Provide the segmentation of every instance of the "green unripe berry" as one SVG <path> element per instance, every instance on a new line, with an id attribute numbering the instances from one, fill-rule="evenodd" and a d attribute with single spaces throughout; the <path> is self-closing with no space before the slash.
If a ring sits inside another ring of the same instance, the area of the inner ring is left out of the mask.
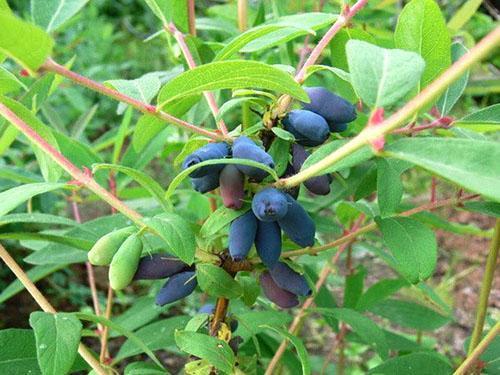
<path id="1" fill-rule="evenodd" d="M 115 290 L 119 290 L 125 288 L 132 281 L 137 269 L 140 259 L 143 247 L 143 243 L 137 234 L 132 234 L 123 242 L 114 256 L 111 262 L 108 275 L 111 288 Z"/>
<path id="2" fill-rule="evenodd" d="M 94 245 L 91 249 L 88 254 L 88 258 L 89 262 L 93 265 L 100 266 L 106 266 L 110 264 L 114 255 L 118 250 L 121 245 L 127 238 L 131 234 L 136 230 L 134 227 L 126 227 L 109 233 L 101 237 Z"/>

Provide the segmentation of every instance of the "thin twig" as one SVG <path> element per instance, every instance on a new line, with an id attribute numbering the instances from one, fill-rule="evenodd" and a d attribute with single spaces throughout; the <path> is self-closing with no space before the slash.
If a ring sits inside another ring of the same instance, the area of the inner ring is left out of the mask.
<path id="1" fill-rule="evenodd" d="M 494 231 L 493 238 L 491 242 L 489 251 L 485 267 L 484 275 L 482 281 L 478 307 L 476 314 L 476 320 L 468 351 L 469 356 L 478 344 L 482 335 L 487 311 L 489 297 L 491 290 L 495 270 L 499 253 L 500 245 L 500 219 L 497 219 Z"/>
<path id="2" fill-rule="evenodd" d="M 177 29 L 174 23 L 170 23 L 169 25 L 165 25 L 166 31 L 170 32 L 177 42 L 188 65 L 189 69 L 193 69 L 197 66 L 193 56 L 187 44 L 183 33 Z M 217 119 L 219 112 L 219 108 L 216 101 L 215 97 L 213 93 L 209 91 L 205 91 L 203 94 L 210 108 L 215 119 Z M 222 119 L 216 123 L 219 129 L 225 138 L 228 133 L 227 127 Z"/>
<path id="3" fill-rule="evenodd" d="M 0 115 L 9 121 L 13 126 L 19 130 L 31 141 L 39 147 L 54 161 L 63 169 L 73 177 L 78 183 L 83 185 L 100 197 L 103 200 L 133 221 L 138 227 L 143 227 L 142 216 L 137 212 L 118 199 L 97 183 L 90 174 L 79 169 L 57 150 L 40 136 L 37 132 L 22 120 L 4 104 L 0 103 Z"/>
<path id="4" fill-rule="evenodd" d="M 23 285 L 43 311 L 54 314 L 58 312 L 55 309 L 35 285 L 29 278 L 27 275 L 17 263 L 10 255 L 4 247 L 0 243 L 0 257 Z M 80 343 L 78 348 L 78 352 L 80 355 L 92 368 L 96 372 L 100 375 L 106 375 L 107 373 L 101 366 L 99 362 L 95 359 L 91 352 L 84 344 Z"/>
<path id="5" fill-rule="evenodd" d="M 101 340 L 101 344 L 100 361 L 105 364 L 109 356 L 108 349 L 108 344 L 107 346 L 109 331 L 109 327 L 105 325 L 103 332 Z M 109 320 L 111 316 L 112 307 L 113 301 L 113 291 L 111 287 L 108 287 L 106 303 L 105 318 Z"/>
<path id="6" fill-rule="evenodd" d="M 323 51 L 328 45 L 335 35 L 344 27 L 349 24 L 350 20 L 368 3 L 368 0 L 360 0 L 350 8 L 345 7 L 341 15 L 339 15 L 335 22 L 314 48 L 294 78 L 298 83 L 302 84 L 306 77 L 308 68 L 316 63 Z M 278 104 L 274 110 L 271 117 L 275 119 L 287 112 L 292 100 L 291 96 L 287 95 L 283 95 L 278 101 Z"/>
<path id="7" fill-rule="evenodd" d="M 196 37 L 196 23 L 195 4 L 195 0 L 187 0 L 188 4 L 188 14 L 189 32 L 191 35 Z"/>
<path id="8" fill-rule="evenodd" d="M 491 343 L 496 337 L 496 336 L 500 334 L 500 321 L 495 324 L 495 325 L 483 339 L 467 357 L 461 365 L 457 369 L 454 373 L 454 375 L 463 375 L 468 374 L 471 367 L 475 365 L 480 356 L 488 347 Z"/>
<path id="9" fill-rule="evenodd" d="M 49 59 L 42 65 L 42 70 L 49 71 L 65 77 L 73 82 L 83 86 L 119 101 L 130 105 L 143 113 L 159 118 L 176 126 L 207 137 L 216 140 L 223 140 L 225 137 L 217 133 L 200 127 L 178 118 L 158 109 L 156 106 L 142 102 L 118 91 L 76 73 L 62 66 L 51 59 Z"/>
<path id="10" fill-rule="evenodd" d="M 238 26 L 240 32 L 244 32 L 247 30 L 248 26 L 248 0 L 237 0 Z"/>

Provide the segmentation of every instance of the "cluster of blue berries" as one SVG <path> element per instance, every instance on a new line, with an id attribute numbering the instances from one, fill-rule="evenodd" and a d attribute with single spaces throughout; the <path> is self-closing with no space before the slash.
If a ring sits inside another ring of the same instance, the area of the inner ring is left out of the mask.
<path id="1" fill-rule="evenodd" d="M 315 237 L 315 223 L 301 205 L 297 202 L 298 188 L 286 191 L 268 187 L 254 194 L 250 210 L 237 218 L 232 222 L 229 229 L 228 250 L 233 261 L 240 262 L 245 259 L 254 245 L 259 256 L 267 268 L 260 276 L 260 284 L 267 298 L 282 308 L 291 308 L 299 303 L 298 296 L 306 296 L 312 293 L 305 278 L 285 263 L 279 261 L 282 249 L 282 230 L 290 240 L 303 247 L 313 246 Z M 353 105 L 344 99 L 321 87 L 305 88 L 312 102 L 302 104 L 302 109 L 292 111 L 283 118 L 282 126 L 295 136 L 295 142 L 291 147 L 291 161 L 282 177 L 298 173 L 309 154 L 305 147 L 315 147 L 321 145 L 329 138 L 330 132 L 340 132 L 345 130 L 348 123 L 356 119 L 356 111 Z M 220 163 L 205 165 L 192 171 L 189 176 L 194 189 L 203 194 L 219 187 L 224 206 L 236 210 L 242 208 L 247 191 L 245 182 L 261 182 L 268 176 L 268 172 L 254 166 L 239 164 Z M 172 302 L 188 295 L 194 290 L 197 284 L 194 270 L 175 258 L 153 255 L 142 259 L 135 278 L 170 278 L 157 295 L 157 303 L 161 305 Z M 183 162 L 183 170 L 208 160 L 233 158 L 251 160 L 273 169 L 275 164 L 272 157 L 261 147 L 248 137 L 240 135 L 230 146 L 227 142 L 210 143 L 191 153 Z M 331 175 L 312 177 L 303 184 L 313 194 L 327 195 L 330 191 Z"/>

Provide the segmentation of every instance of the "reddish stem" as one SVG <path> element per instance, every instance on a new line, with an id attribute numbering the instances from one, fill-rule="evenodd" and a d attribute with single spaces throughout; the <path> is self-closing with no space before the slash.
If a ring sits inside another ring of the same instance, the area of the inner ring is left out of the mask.
<path id="1" fill-rule="evenodd" d="M 210 138 L 216 140 L 225 139 L 222 136 L 212 131 L 207 130 L 180 119 L 160 110 L 155 106 L 140 101 L 88 78 L 71 71 L 63 66 L 62 66 L 51 59 L 49 59 L 42 65 L 42 70 L 53 72 L 65 77 L 78 84 L 122 102 L 127 103 L 141 112 L 157 117 L 165 121 L 173 124 L 179 127 Z"/>

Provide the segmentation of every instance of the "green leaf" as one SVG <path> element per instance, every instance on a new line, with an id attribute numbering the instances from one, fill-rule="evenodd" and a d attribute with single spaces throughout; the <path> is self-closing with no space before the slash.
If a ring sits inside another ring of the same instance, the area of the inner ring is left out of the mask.
<path id="1" fill-rule="evenodd" d="M 272 144 L 268 151 L 272 158 L 275 164 L 275 170 L 277 175 L 280 176 L 285 172 L 290 160 L 290 141 L 283 139 L 284 134 L 282 134 L 281 137 L 275 139 Z M 281 130 L 286 133 L 291 135 L 293 137 L 291 134 L 281 129 L 274 127 L 273 130 Z"/>
<path id="2" fill-rule="evenodd" d="M 35 266 L 26 272 L 30 280 L 35 283 L 40 280 L 49 275 L 65 267 L 65 265 L 43 265 L 39 266 Z M 11 283 L 4 288 L 0 294 L 0 304 L 6 301 L 18 293 L 25 289 L 24 285 L 17 279 Z M 0 343 L 0 354 L 2 348 Z M 0 366 L 0 374 L 2 372 Z"/>
<path id="3" fill-rule="evenodd" d="M 454 121 L 452 125 L 455 127 L 460 127 L 481 132 L 498 131 L 500 128 L 500 104 L 495 104 L 468 115 L 458 120 Z"/>
<path id="4" fill-rule="evenodd" d="M 4 216 L 0 218 L 0 226 L 15 223 L 29 223 L 44 224 L 55 225 L 74 226 L 78 224 L 76 221 L 60 216 L 53 215 L 41 213 L 20 213 L 18 214 L 13 214 Z"/>
<path id="5" fill-rule="evenodd" d="M 344 81 L 348 83 L 352 82 L 351 81 L 350 74 L 347 72 L 341 69 L 324 65 L 312 65 L 307 68 L 307 71 L 306 78 L 310 77 L 312 75 L 317 72 L 325 70 L 334 74 L 339 78 Z"/>
<path id="6" fill-rule="evenodd" d="M 362 311 L 366 310 L 380 302 L 393 294 L 403 287 L 408 286 L 407 280 L 399 279 L 385 279 L 379 281 L 366 290 L 365 292 L 359 299 L 356 306 L 356 309 Z"/>
<path id="7" fill-rule="evenodd" d="M 149 104 L 161 88 L 161 84 L 160 77 L 162 73 L 152 72 L 153 73 L 148 73 L 136 79 L 130 80 L 118 79 L 120 80 L 107 80 L 104 84 L 126 95 L 145 103 Z M 123 113 L 123 109 L 118 111 Z"/>
<path id="8" fill-rule="evenodd" d="M 99 170 L 111 170 L 120 172 L 124 173 L 130 177 L 136 182 L 143 187 L 157 200 L 160 205 L 164 210 L 168 210 L 169 206 L 167 202 L 164 198 L 164 192 L 161 186 L 151 177 L 145 173 L 139 170 L 124 166 L 115 164 L 95 164 L 91 167 L 94 173 Z"/>
<path id="9" fill-rule="evenodd" d="M 175 331 L 175 340 L 178 347 L 183 351 L 200 358 L 208 361 L 218 369 L 228 374 L 232 373 L 235 362 L 235 358 L 231 349 L 227 343 L 214 337 L 199 333 L 186 331 Z"/>
<path id="10" fill-rule="evenodd" d="M 330 309 L 322 308 L 310 309 L 319 312 L 325 315 L 330 315 L 341 321 L 342 321 L 350 325 L 353 331 L 367 344 L 374 347 L 382 359 L 386 359 L 388 356 L 388 348 L 383 331 L 371 320 L 358 312 L 354 310 L 345 308 L 336 308 Z"/>
<path id="11" fill-rule="evenodd" d="M 464 205 L 465 209 L 483 214 L 490 216 L 496 217 L 500 217 L 500 203 L 492 202 L 466 202 Z"/>
<path id="12" fill-rule="evenodd" d="M 0 373 L 5 374 L 27 374 L 36 375 L 41 374 L 37 360 L 35 338 L 32 330 L 24 329 L 10 329 L 0 330 Z"/>
<path id="13" fill-rule="evenodd" d="M 162 368 L 164 368 L 161 363 L 154 354 L 144 343 L 144 342 L 133 333 L 123 328 L 119 325 L 104 317 L 85 313 L 78 312 L 74 314 L 78 319 L 102 324 L 120 333 L 125 336 L 141 349 L 151 360 L 155 363 Z"/>
<path id="14" fill-rule="evenodd" d="M 451 181 L 465 188 L 483 195 L 496 201 L 500 201 L 500 192 L 498 188 L 500 181 L 500 144 L 496 142 L 468 139 L 434 138 L 417 138 L 401 139 L 386 147 L 387 155 L 411 162 Z"/>
<path id="15" fill-rule="evenodd" d="M 385 49 L 363 41 L 353 39 L 348 42 L 346 46 L 346 51 L 351 79 L 352 84 L 359 97 L 367 104 L 373 108 L 380 107 L 388 107 L 395 104 L 417 85 L 425 66 L 423 59 L 416 53 L 404 51 L 399 49 Z"/>
<path id="16" fill-rule="evenodd" d="M 459 99 L 463 93 L 467 85 L 469 78 L 469 70 L 468 70 L 452 84 L 445 91 L 440 98 L 437 103 L 437 107 L 441 115 L 444 116 L 448 114 Z M 462 44 L 458 42 L 454 42 L 451 47 L 451 51 L 452 61 L 455 62 L 456 61 L 468 52 L 468 49 Z"/>
<path id="17" fill-rule="evenodd" d="M 165 308 L 160 306 L 155 303 L 155 297 L 144 296 L 136 299 L 131 307 L 130 307 L 120 315 L 111 320 L 126 330 L 133 331 L 147 324 L 158 317 L 162 311 L 166 310 Z M 114 337 L 118 336 L 118 332 L 111 332 L 110 337 Z"/>
<path id="18" fill-rule="evenodd" d="M 242 288 L 226 271 L 219 267 L 211 264 L 203 263 L 197 264 L 196 270 L 197 280 L 200 288 L 208 294 L 215 297 L 222 297 L 230 299 L 237 298 L 242 295 Z"/>
<path id="19" fill-rule="evenodd" d="M 364 286 L 364 280 L 366 276 L 366 269 L 362 267 L 358 267 L 358 269 L 354 273 L 347 276 L 345 281 L 344 294 L 344 302 L 343 307 L 348 308 L 355 308 L 362 294 Z"/>
<path id="20" fill-rule="evenodd" d="M 326 174 L 336 172 L 343 169 L 347 169 L 366 161 L 370 159 L 373 155 L 372 147 L 365 146 L 360 149 L 345 157 L 321 172 L 321 174 Z M 318 148 L 307 158 L 302 167 L 301 170 L 303 170 L 325 158 L 325 157 L 344 145 L 348 142 L 345 140 L 334 140 Z"/>
<path id="21" fill-rule="evenodd" d="M 287 42 L 306 34 L 315 34 L 314 31 L 320 29 L 333 23 L 338 16 L 335 14 L 310 12 L 311 13 L 303 13 L 283 16 L 275 20 L 268 23 L 262 27 L 270 25 L 285 26 L 285 27 L 271 32 L 249 42 L 245 47 L 241 49 L 241 52 L 250 53 L 272 48 L 273 47 L 283 45 Z"/>
<path id="22" fill-rule="evenodd" d="M 270 33 L 286 26 L 282 25 L 265 25 L 257 27 L 250 29 L 243 33 L 239 35 L 232 40 L 222 49 L 218 52 L 213 61 L 219 61 L 226 60 L 230 58 L 240 51 L 239 50 L 252 41 Z"/>
<path id="23" fill-rule="evenodd" d="M 220 230 L 224 228 L 235 219 L 244 214 L 249 210 L 249 206 L 243 206 L 240 210 L 236 210 L 228 208 L 221 206 L 214 212 L 210 215 L 201 228 L 199 233 L 202 238 L 209 238 L 217 234 Z"/>
<path id="24" fill-rule="evenodd" d="M 43 28 L 48 32 L 54 31 L 77 13 L 89 0 L 73 0 L 69 1 L 63 0 L 31 0 L 31 14 L 34 22 L 39 26 Z"/>
<path id="25" fill-rule="evenodd" d="M 163 25 L 167 25 L 170 22 L 174 22 L 177 26 L 183 32 L 188 32 L 188 14 L 187 5 L 186 1 L 182 0 L 144 0 L 153 12 L 161 21 Z"/>
<path id="26" fill-rule="evenodd" d="M 391 252 L 396 261 L 397 271 L 411 283 L 417 283 L 428 278 L 433 274 L 437 260 L 437 244 L 434 232 L 423 224 L 413 219 L 405 217 L 392 217 L 394 218 L 376 219 L 378 226 L 382 233 L 384 242 Z"/>
<path id="27" fill-rule="evenodd" d="M 394 36 L 395 46 L 402 49 L 418 53 L 425 60 L 425 67 L 420 81 L 419 92 L 451 64 L 451 42 L 444 18 L 437 3 L 433 0 L 411 0 L 403 9 L 399 16 Z"/>
<path id="28" fill-rule="evenodd" d="M 151 218 L 144 219 L 145 224 L 153 230 L 168 246 L 167 251 L 175 255 L 187 264 L 192 264 L 196 248 L 195 238 L 190 225 L 185 219 L 178 215 L 171 213 L 164 213 Z"/>
<path id="29" fill-rule="evenodd" d="M 377 158 L 377 190 L 378 204 L 381 216 L 385 217 L 395 213 L 400 203 L 403 193 L 403 185 L 400 176 L 401 172 L 395 167 L 395 161 L 390 159 Z"/>
<path id="30" fill-rule="evenodd" d="M 21 104 L 7 97 L 0 97 L 0 101 L 10 109 L 28 125 L 40 135 L 43 139 L 57 150 L 60 151 L 58 143 L 51 129 L 44 124 L 29 110 Z M 32 142 L 31 143 L 33 148 L 42 173 L 46 181 L 51 182 L 57 182 L 63 173 L 61 167 L 50 158 L 45 151 L 44 151 Z"/>
<path id="31" fill-rule="evenodd" d="M 34 330 L 36 342 L 38 363 L 43 374 L 65 374 L 70 370 L 75 360 L 80 340 L 82 326 L 80 321 L 72 314 L 66 313 L 59 313 L 55 314 L 37 311 L 31 314 L 29 321 L 30 325 Z"/>
<path id="32" fill-rule="evenodd" d="M 136 331 L 134 334 L 148 349 L 152 351 L 162 349 L 163 350 L 171 346 L 175 345 L 174 336 L 173 334 L 175 330 L 180 329 L 185 326 L 189 319 L 187 316 L 177 316 L 160 320 L 145 326 Z M 137 344 L 137 342 L 128 338 L 120 348 L 120 349 L 114 360 L 118 362 L 125 358 L 133 356 L 144 352 L 144 348 Z"/>
<path id="33" fill-rule="evenodd" d="M 42 65 L 51 54 L 54 41 L 42 30 L 37 27 L 18 18 L 9 12 L 0 10 L 0 23 L 2 26 L 2 33 L 0 33 L 0 52 L 13 59 L 18 63 L 33 73 Z"/>
<path id="34" fill-rule="evenodd" d="M 370 311 L 389 320 L 392 324 L 396 324 L 402 326 L 424 331 L 433 331 L 443 326 L 451 321 L 451 317 L 444 316 L 425 306 L 411 302 L 393 299 L 386 299 L 369 308 Z"/>
<path id="35" fill-rule="evenodd" d="M 234 61 L 220 61 L 202 65 L 185 72 L 174 78 L 161 88 L 158 98 L 159 107 L 161 108 L 172 101 L 183 97 L 200 94 L 204 91 L 223 89 L 255 88 L 271 90 L 280 93 L 287 94 L 297 99 L 304 101 L 309 101 L 308 96 L 299 84 L 288 74 L 279 69 L 266 64 L 254 61 L 232 60 Z"/>
<path id="36" fill-rule="evenodd" d="M 150 363 L 138 362 L 134 362 L 127 365 L 125 369 L 124 375 L 165 375 L 170 373 L 165 370 L 160 368 L 154 364 Z"/>
<path id="37" fill-rule="evenodd" d="M 2 95 L 11 92 L 15 92 L 22 88 L 27 90 L 27 87 L 13 74 L 4 67 L 0 66 L 0 95 Z"/>
<path id="38" fill-rule="evenodd" d="M 383 363 L 369 370 L 369 374 L 376 374 L 395 375 L 416 373 L 417 370 L 419 375 L 449 375 L 452 371 L 451 366 L 440 357 L 432 353 L 420 353 L 413 353 L 389 359 Z"/>
<path id="39" fill-rule="evenodd" d="M 271 326 L 283 326 L 289 324 L 293 318 L 290 315 L 284 312 L 274 311 L 252 311 L 235 315 L 239 323 L 238 329 L 236 330 L 234 334 L 242 337 L 244 341 L 259 333 L 264 331 L 264 325 Z"/>
<path id="40" fill-rule="evenodd" d="M 204 166 L 210 165 L 223 164 L 233 164 L 253 166 L 263 170 L 269 173 L 272 178 L 276 181 L 280 178 L 277 176 L 276 171 L 265 165 L 252 160 L 247 159 L 231 158 L 223 158 L 221 159 L 212 159 L 201 162 L 194 165 L 190 167 L 185 169 L 181 172 L 173 179 L 165 193 L 165 199 L 169 200 L 175 190 L 186 177 L 195 170 Z"/>
<path id="41" fill-rule="evenodd" d="M 302 374 L 305 375 L 311 374 L 311 366 L 309 356 L 304 344 L 300 338 L 291 334 L 287 331 L 283 329 L 265 325 L 263 327 L 274 331 L 278 333 L 282 336 L 290 341 L 294 346 L 297 352 L 300 362 L 302 366 Z"/>
<path id="42" fill-rule="evenodd" d="M 52 191 L 58 189 L 65 187 L 67 185 L 60 183 L 33 183 L 19 186 L 0 193 L 0 218 L 6 214 L 11 211 L 24 202 L 28 200 L 34 196 Z"/>

